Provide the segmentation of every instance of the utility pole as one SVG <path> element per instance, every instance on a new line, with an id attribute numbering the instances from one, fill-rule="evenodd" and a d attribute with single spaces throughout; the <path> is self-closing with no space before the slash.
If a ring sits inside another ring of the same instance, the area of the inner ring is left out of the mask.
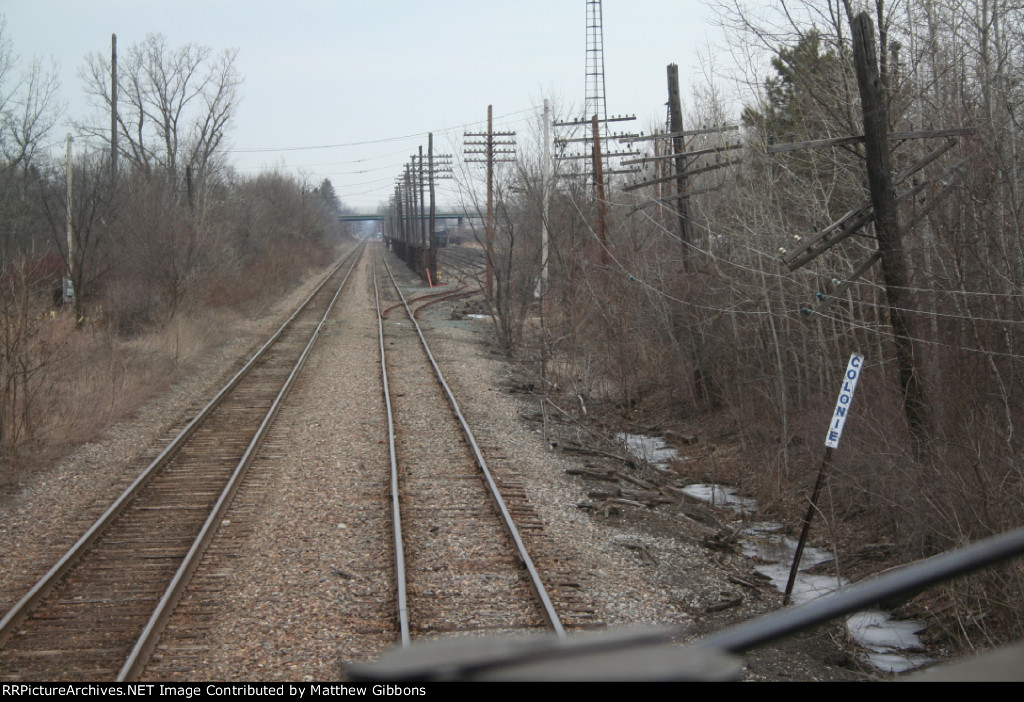
<path id="1" fill-rule="evenodd" d="M 485 245 L 487 262 L 486 277 L 486 291 L 488 299 L 493 299 L 493 244 L 495 229 L 493 195 L 494 163 L 514 162 L 515 148 L 515 132 L 493 132 L 493 107 L 488 105 L 487 133 L 464 133 L 465 138 L 483 139 L 483 141 L 466 142 L 465 147 L 483 147 L 483 149 L 466 149 L 465 153 L 470 155 L 483 154 L 486 159 L 466 159 L 466 162 L 486 163 L 487 190 L 486 241 Z M 495 147 L 512 147 L 499 149 Z M 500 155 L 504 158 L 494 158 Z"/>
<path id="2" fill-rule="evenodd" d="M 541 208 L 541 270 L 535 295 L 539 300 L 543 310 L 544 300 L 546 293 L 548 269 L 548 245 L 549 190 L 551 178 L 551 116 L 549 100 L 545 98 L 543 112 L 543 154 L 541 194 L 542 199 Z"/>
<path id="3" fill-rule="evenodd" d="M 66 213 L 67 266 L 68 276 L 63 291 L 64 302 L 74 301 L 76 320 L 78 317 L 78 297 L 75 287 L 75 279 L 73 221 L 73 178 L 72 155 L 72 137 L 69 133 L 66 138 L 66 198 L 67 202 Z"/>
<path id="4" fill-rule="evenodd" d="M 433 232 L 436 218 L 436 201 L 435 180 L 452 178 L 452 154 L 434 154 L 432 132 L 428 136 L 427 154 L 424 156 L 422 144 L 406 165 L 404 174 L 397 179 L 395 198 L 398 221 L 402 223 L 401 246 L 395 249 L 397 255 L 414 271 L 432 284 L 437 278 L 437 251 Z"/>
<path id="5" fill-rule="evenodd" d="M 545 98 L 543 109 L 543 154 L 541 192 L 541 269 L 536 288 L 535 297 L 537 298 L 541 336 L 540 341 L 541 358 L 540 363 L 541 382 L 545 388 L 548 376 L 547 371 L 548 351 L 549 347 L 547 321 L 549 306 L 548 283 L 548 263 L 549 251 L 548 228 L 550 195 L 549 190 L 552 178 L 551 139 L 551 113 L 549 100 Z M 550 437 L 548 429 L 546 402 L 543 398 L 541 404 L 545 442 L 549 441 Z"/>
<path id="6" fill-rule="evenodd" d="M 117 58 L 117 39 L 116 34 L 112 34 L 111 43 L 111 119 L 110 158 L 110 175 L 112 184 L 116 183 L 117 178 L 118 142 L 118 131 L 117 127 L 118 117 L 118 91 Z"/>
<path id="7" fill-rule="evenodd" d="M 634 211 L 655 203 L 672 202 L 678 220 L 684 268 L 689 268 L 690 252 L 693 242 L 692 223 L 689 216 L 688 199 L 694 193 L 689 190 L 690 178 L 704 173 L 739 164 L 742 159 L 720 160 L 722 153 L 743 148 L 741 143 L 728 144 L 723 142 L 725 132 L 737 131 L 739 127 L 722 125 L 683 130 L 683 124 L 677 64 L 668 64 L 667 69 L 669 108 L 668 114 L 669 132 L 662 134 L 623 137 L 618 141 L 632 145 L 641 142 L 654 141 L 654 157 L 644 156 L 640 159 L 621 162 L 622 166 L 649 165 L 652 161 L 655 168 L 655 178 L 635 182 L 622 189 L 627 192 L 649 187 L 655 187 L 653 200 L 633 207 Z M 708 136 L 719 137 L 716 145 L 693 151 L 687 151 L 687 137 Z M 714 155 L 714 162 L 691 169 L 696 157 Z M 673 163 L 672 174 L 665 176 L 665 165 L 670 159 Z M 667 195 L 660 191 L 664 185 L 675 190 Z M 660 153 L 659 145 L 664 139 L 665 153 Z"/>
<path id="8" fill-rule="evenodd" d="M 486 259 L 487 263 L 486 276 L 486 292 L 488 300 L 493 299 L 493 248 L 494 228 L 493 195 L 494 143 L 492 105 L 489 105 L 487 123 L 487 208 L 486 233 Z"/>
<path id="9" fill-rule="evenodd" d="M 677 214 L 682 244 L 682 252 L 684 269 L 689 267 L 689 248 L 692 244 L 692 228 L 688 213 L 688 200 L 682 196 L 686 194 L 688 189 L 688 179 L 686 173 L 685 141 L 683 136 L 674 136 L 672 140 L 672 150 L 675 156 L 674 161 L 676 180 L 676 189 L 675 208 Z M 670 122 L 669 127 L 670 133 L 679 133 L 683 131 L 682 114 L 677 64 L 668 64 L 667 71 Z"/>
<path id="10" fill-rule="evenodd" d="M 596 113 L 592 118 L 594 189 L 595 187 L 597 210 L 597 233 L 601 248 L 600 256 L 601 264 L 606 266 L 610 263 L 609 259 L 607 233 L 607 206 L 605 198 L 605 189 L 602 158 L 600 122 Z"/>
<path id="11" fill-rule="evenodd" d="M 411 196 L 410 175 L 410 165 L 406 163 L 403 179 L 403 198 L 405 205 L 405 222 L 403 239 L 404 243 L 401 258 L 408 263 L 408 252 L 413 240 L 413 230 L 415 203 Z"/>
<path id="12" fill-rule="evenodd" d="M 401 188 L 400 184 L 396 184 L 395 189 L 396 215 L 396 219 L 394 229 L 392 236 L 402 242 L 401 248 L 404 248 L 404 212 Z M 392 251 L 396 250 L 392 241 Z"/>
<path id="13" fill-rule="evenodd" d="M 433 136 L 432 132 L 428 134 L 428 162 L 429 184 L 429 224 L 428 228 L 429 240 L 428 256 L 426 268 L 428 276 L 428 282 L 433 282 L 436 278 L 437 245 L 434 234 L 435 228 L 435 216 L 436 212 L 435 197 L 435 183 L 433 145 Z M 433 279 L 430 278 L 433 273 Z"/>
<path id="14" fill-rule="evenodd" d="M 418 230 L 419 234 L 419 255 L 415 265 L 417 274 L 424 275 L 429 266 L 428 258 L 429 254 L 429 248 L 427 240 L 427 223 L 425 215 L 425 205 L 424 158 L 422 144 L 418 148 L 418 173 L 416 173 L 418 194 L 419 210 Z"/>
<path id="15" fill-rule="evenodd" d="M 435 237 L 436 215 L 436 180 L 452 180 L 452 154 L 435 154 L 433 148 L 433 133 L 428 133 L 428 148 L 426 172 L 426 183 L 429 195 L 429 208 L 428 213 L 424 215 L 424 225 L 426 229 L 426 242 L 424 246 L 424 269 L 428 282 L 432 285 L 438 281 L 438 272 L 437 253 L 438 243 Z"/>
<path id="16" fill-rule="evenodd" d="M 570 127 L 576 129 L 592 129 L 592 117 L 583 119 L 552 123 L 553 128 Z M 577 144 L 592 146 L 593 137 L 589 135 L 581 137 L 555 138 L 554 142 L 556 146 L 562 147 L 572 144 Z M 602 159 L 607 159 L 641 155 L 635 150 L 616 151 L 602 147 Z M 558 161 L 584 160 L 593 161 L 592 150 L 585 153 L 574 153 L 562 155 L 556 157 Z M 607 142 L 614 138 L 625 142 L 638 136 L 634 134 L 619 133 L 610 135 L 604 133 L 601 138 L 602 142 Z M 615 116 L 605 119 L 598 118 L 599 125 L 614 122 L 635 121 L 635 116 Z M 604 169 L 604 175 L 608 176 L 620 174 L 634 174 L 639 172 L 637 168 L 623 169 L 614 169 Z M 593 169 L 589 172 L 577 175 L 593 178 Z M 608 131 L 603 128 L 603 132 Z"/>
<path id="17" fill-rule="evenodd" d="M 963 166 L 971 157 L 964 158 L 935 177 L 911 178 L 955 146 L 958 137 L 974 134 L 974 128 L 951 128 L 893 133 L 888 132 L 886 98 L 879 74 L 872 21 L 866 12 L 862 12 L 851 20 L 854 67 L 860 93 L 864 134 L 792 143 L 768 144 L 766 153 L 863 143 L 870 199 L 811 236 L 804 239 L 791 251 L 783 251 L 782 262 L 793 272 L 873 222 L 878 248 L 829 294 L 818 293 L 819 303 L 815 309 L 804 308 L 800 311 L 807 318 L 822 313 L 877 262 L 881 261 L 881 274 L 886 293 L 888 318 L 892 327 L 904 413 L 908 424 L 915 455 L 920 458 L 925 456 L 930 425 L 924 388 L 919 375 L 919 354 L 915 354 L 914 341 L 918 334 L 913 317 L 905 313 L 914 308 L 908 292 L 909 270 L 902 247 L 902 234 L 917 225 L 955 185 Z M 929 139 L 944 137 L 945 142 L 893 177 L 888 142 L 922 138 Z M 905 225 L 901 225 L 898 209 L 899 203 L 910 201 L 933 182 L 942 183 L 943 189 L 930 197 Z M 894 188 L 909 180 L 913 186 L 897 195 Z"/>
<path id="18" fill-rule="evenodd" d="M 653 159 L 656 169 L 654 179 L 637 182 L 622 188 L 626 192 L 654 186 L 654 200 L 634 207 L 634 211 L 653 203 L 672 201 L 679 227 L 682 259 L 684 271 L 690 271 L 690 249 L 693 243 L 692 227 L 688 212 L 689 179 L 694 176 L 736 164 L 738 159 L 722 162 L 718 160 L 722 152 L 740 148 L 739 144 L 730 145 L 722 143 L 722 135 L 728 131 L 735 131 L 739 127 L 714 126 L 684 131 L 683 124 L 677 64 L 668 64 L 667 69 L 668 103 L 668 133 L 623 138 L 619 141 L 632 145 L 638 142 L 653 141 L 656 150 Z M 707 369 L 706 353 L 707 343 L 700 324 L 696 324 L 691 354 L 693 365 L 693 388 L 695 397 L 707 402 L 712 399 L 713 385 Z M 691 151 L 686 150 L 686 138 L 713 134 L 719 143 L 708 148 Z M 688 168 L 695 157 L 714 154 L 716 162 L 694 169 Z M 639 160 L 623 161 L 621 165 L 645 165 L 652 158 L 645 156 Z M 665 198 L 660 197 L 657 188 L 663 185 L 676 190 Z M 669 159 L 673 166 L 671 175 L 662 175 Z M 659 154 L 658 145 L 664 139 L 665 153 Z"/>
<path id="19" fill-rule="evenodd" d="M 896 350 L 899 378 L 904 397 L 906 415 L 917 454 L 921 455 L 928 429 L 927 404 L 915 360 L 913 338 L 917 336 L 913 319 L 902 311 L 909 306 L 906 291 L 909 276 L 901 242 L 902 234 L 892 180 L 888 136 L 886 101 L 878 68 L 872 23 L 867 13 L 862 11 L 852 22 L 852 32 L 854 64 L 862 105 L 867 173 L 883 277 Z"/>
<path id="20" fill-rule="evenodd" d="M 414 233 L 413 229 L 415 210 L 415 201 L 411 196 L 410 173 L 410 165 L 405 163 L 403 190 L 403 196 L 405 204 L 406 219 L 405 228 L 405 242 L 406 246 L 405 251 L 408 251 L 408 247 L 413 243 L 414 237 Z M 407 260 L 406 253 L 403 253 L 403 260 Z"/>
<path id="21" fill-rule="evenodd" d="M 589 151 L 585 153 L 576 153 L 558 156 L 558 161 L 579 160 L 588 160 L 591 164 L 590 171 L 586 175 L 591 179 L 597 214 L 596 230 L 601 249 L 600 258 L 601 264 L 607 266 L 610 261 L 608 249 L 607 224 L 607 200 L 605 190 L 605 177 L 615 174 L 636 173 L 637 169 L 616 169 L 613 164 L 610 169 L 605 169 L 604 164 L 605 159 L 640 155 L 634 150 L 619 151 L 606 150 L 602 144 L 611 138 L 607 133 L 606 124 L 613 122 L 635 121 L 635 116 L 615 116 L 608 118 L 601 118 L 595 113 L 590 118 L 553 123 L 554 128 L 570 127 L 574 129 L 591 130 L 590 135 L 579 137 L 555 138 L 555 144 L 561 147 L 571 144 L 589 145 Z M 612 136 L 621 140 L 635 136 L 628 134 L 616 134 Z"/>
<path id="22" fill-rule="evenodd" d="M 653 166 L 654 170 L 654 179 L 658 180 L 664 175 L 665 165 L 660 158 L 662 154 L 661 142 L 657 140 L 653 142 L 654 162 Z M 665 198 L 665 183 L 660 183 L 654 187 L 653 195 L 655 202 L 662 202 Z M 655 214 L 658 222 L 662 222 L 661 211 L 659 207 Z M 671 122 L 668 119 L 666 126 Z"/>
<path id="23" fill-rule="evenodd" d="M 417 219 L 417 212 L 418 204 L 415 192 L 415 157 L 411 155 L 409 163 L 405 165 L 405 198 L 407 206 L 407 235 L 406 239 L 407 247 L 407 251 L 414 246 L 418 238 Z M 408 264 L 412 262 L 407 253 L 405 259 Z"/>
<path id="24" fill-rule="evenodd" d="M 423 148 L 422 145 L 418 147 L 418 174 L 417 178 L 418 194 L 418 203 L 420 243 L 421 249 L 426 247 L 426 222 L 424 216 L 425 207 L 424 190 L 424 165 Z"/>

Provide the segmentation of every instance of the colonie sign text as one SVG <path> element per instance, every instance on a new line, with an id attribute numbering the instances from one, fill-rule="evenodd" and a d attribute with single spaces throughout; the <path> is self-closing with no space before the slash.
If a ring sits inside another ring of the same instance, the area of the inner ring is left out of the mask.
<path id="1" fill-rule="evenodd" d="M 807 513 L 802 522 L 801 531 L 784 594 L 783 604 L 788 605 L 813 516 L 817 510 L 817 501 L 831 462 L 833 451 L 837 448 L 863 364 L 864 356 L 858 353 L 852 353 L 843 380 L 842 386 L 834 412 L 831 419 L 826 439 L 826 449 L 811 497 Z"/>
<path id="2" fill-rule="evenodd" d="M 837 448 L 853 396 L 863 364 L 864 356 L 858 353 L 852 353 L 844 378 L 842 388 L 830 424 L 825 444 L 829 448 Z"/>

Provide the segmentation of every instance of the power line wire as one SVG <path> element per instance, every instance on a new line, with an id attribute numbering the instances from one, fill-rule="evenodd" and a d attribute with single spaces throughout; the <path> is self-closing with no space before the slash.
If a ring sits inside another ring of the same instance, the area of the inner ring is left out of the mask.
<path id="1" fill-rule="evenodd" d="M 645 280 L 620 262 L 611 248 L 606 248 L 609 257 L 623 273 L 646 289 L 675 302 L 691 308 L 720 313 L 762 316 L 775 313 L 765 310 L 744 310 L 737 307 L 728 307 L 705 305 L 679 299 Z M 685 242 L 689 248 L 712 259 L 758 275 L 781 278 L 788 282 L 800 285 L 793 277 L 752 268 L 718 256 L 689 242 Z M 953 350 L 1024 360 L 1024 355 L 951 344 L 915 337 L 910 340 Z M 881 326 L 871 327 L 824 313 L 811 313 L 817 316 L 849 329 L 860 329 L 893 341 L 897 335 Z M 922 310 L 895 308 L 906 312 L 925 315 L 929 314 L 969 322 L 981 322 L 997 324 L 1024 324 L 1024 321 L 972 317 Z M 580 216 L 593 239 L 602 245 L 572 193 L 568 192 L 568 198 Z M 677 242 L 683 242 L 680 238 L 644 212 L 656 228 Z M 879 310 L 895 309 L 862 299 L 853 299 L 854 304 Z M 713 231 L 710 227 L 697 223 L 703 229 L 709 233 Z M 764 257 L 769 255 L 752 249 Z M 805 284 L 801 286 L 808 290 L 813 290 Z M 663 203 L 658 205 L 667 208 Z"/>
<path id="2" fill-rule="evenodd" d="M 224 150 L 224 153 L 261 153 L 284 152 L 319 150 L 379 144 L 425 138 L 432 133 L 436 135 L 446 134 L 481 125 L 486 125 L 486 120 L 461 125 L 400 136 L 386 137 L 373 140 L 302 146 L 264 147 L 236 148 Z M 494 118 L 495 120 L 499 120 L 518 115 L 535 112 L 535 108 L 516 111 Z"/>

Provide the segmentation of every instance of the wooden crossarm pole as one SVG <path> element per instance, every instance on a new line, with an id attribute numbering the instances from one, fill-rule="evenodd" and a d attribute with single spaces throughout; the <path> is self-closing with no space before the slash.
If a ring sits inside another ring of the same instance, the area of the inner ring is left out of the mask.
<path id="1" fill-rule="evenodd" d="M 733 159 L 733 160 L 711 165 L 697 169 L 686 171 L 686 176 L 688 177 L 719 169 L 727 166 L 736 165 L 742 163 L 742 159 Z M 676 175 L 661 177 L 663 178 L 654 179 L 632 184 L 623 188 L 623 191 L 631 191 L 665 182 L 668 182 L 677 179 Z"/>
<path id="2" fill-rule="evenodd" d="M 839 146 L 863 142 L 866 138 L 862 135 L 796 142 L 769 144 L 766 149 L 766 153 L 776 153 L 811 148 L 830 146 Z M 977 130 L 973 128 L 950 128 L 946 129 L 887 133 L 886 141 L 903 141 L 911 139 L 961 136 L 974 134 Z"/>

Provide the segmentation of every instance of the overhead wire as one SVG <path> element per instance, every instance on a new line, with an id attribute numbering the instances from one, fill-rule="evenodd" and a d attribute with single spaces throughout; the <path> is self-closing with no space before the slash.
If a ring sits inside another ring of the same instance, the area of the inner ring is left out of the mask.
<path id="1" fill-rule="evenodd" d="M 431 134 L 441 135 L 487 124 L 486 120 L 461 125 L 397 136 L 368 140 L 315 145 L 271 147 L 257 147 L 226 149 L 224 153 L 265 153 L 321 150 L 371 145 L 425 138 Z M 492 119 L 501 120 L 514 116 L 534 112 L 535 108 L 529 108 L 508 113 Z"/>
<path id="2" fill-rule="evenodd" d="M 709 249 L 702 248 L 672 232 L 644 210 L 638 210 L 662 234 L 685 246 L 692 252 L 706 257 L 714 262 L 755 274 L 760 277 L 778 279 L 805 289 L 809 295 L 815 295 L 819 291 L 795 277 L 746 265 L 730 258 L 719 256 Z M 320 150 L 388 143 L 424 138 L 430 134 L 446 134 L 487 124 L 483 120 L 464 125 L 371 140 L 316 145 L 227 149 L 226 153 L 264 153 Z M 680 304 L 708 311 L 763 315 L 771 312 L 763 310 L 754 311 L 740 309 L 734 306 L 726 307 L 699 304 L 677 298 L 662 290 L 628 269 L 606 246 L 605 251 L 621 272 L 651 291 Z M 1024 320 L 1013 320 L 964 316 L 929 310 L 902 308 L 893 308 L 864 300 L 854 299 L 855 304 L 882 309 L 897 309 L 904 312 L 958 320 L 999 324 L 1024 324 Z M 1024 298 L 1024 293 L 995 293 L 980 291 L 955 291 L 935 288 L 899 287 L 908 291 L 931 294 L 1016 298 Z M 699 227 L 712 236 L 725 236 L 738 245 L 760 256 L 773 257 L 757 248 L 744 243 L 733 235 L 717 233 L 709 226 L 701 222 L 691 221 L 693 225 Z M 363 181 L 343 186 L 343 190 L 350 196 L 369 194 L 383 190 L 384 186 L 357 193 L 348 192 L 351 188 L 385 182 L 391 183 L 392 178 Z M 504 114 L 494 119 L 505 120 L 511 117 L 522 116 L 512 123 L 529 121 L 536 109 L 531 108 Z M 336 172 L 331 175 L 357 175 L 402 166 L 398 165 L 346 172 Z M 819 313 L 820 316 L 840 324 L 848 324 L 844 319 Z M 375 157 L 338 162 L 339 165 L 372 161 Z M 570 195 L 570 200 L 585 223 L 586 218 L 575 199 Z M 794 140 L 796 133 L 775 137 L 774 141 Z M 879 287 L 875 282 L 855 281 L 853 285 Z M 618 207 L 628 205 L 606 198 L 606 204 Z M 1015 356 L 998 352 L 988 352 L 977 349 L 964 349 L 976 352 Z M 668 210 L 668 204 L 659 201 L 654 204 L 664 210 Z M 586 223 L 589 233 L 597 240 L 596 232 Z M 855 328 L 870 329 L 861 325 L 851 325 Z M 926 343 L 938 343 L 920 339 Z"/>
<path id="3" fill-rule="evenodd" d="M 981 321 L 998 324 L 1024 324 L 1024 320 L 955 315 L 934 310 L 903 308 L 879 305 L 863 300 L 857 300 L 858 304 L 869 305 L 879 308 L 894 309 L 904 312 L 977 322 Z M 718 256 L 713 251 L 699 247 L 691 242 L 685 242 L 686 246 L 691 250 L 718 262 L 754 273 L 759 276 L 778 278 L 799 284 L 796 278 L 784 274 L 746 266 L 736 261 Z M 1024 295 L 1012 293 L 989 293 L 973 291 L 953 291 L 935 288 L 927 289 L 898 286 L 897 289 L 933 294 L 966 294 L 990 297 L 1024 298 Z M 681 236 L 670 231 L 645 211 L 639 211 L 658 229 L 677 242 L 683 243 Z M 702 222 L 691 220 L 691 224 L 704 230 L 710 236 L 717 236 L 735 238 L 732 234 L 718 233 Z M 738 244 L 762 256 L 775 258 L 766 253 L 737 240 Z M 882 289 L 877 283 L 861 280 L 854 283 L 856 285 Z M 810 286 L 802 284 L 813 296 L 819 292 Z M 667 205 L 659 201 L 658 206 L 667 209 Z"/>
<path id="4" fill-rule="evenodd" d="M 694 252 L 703 255 L 716 262 L 766 277 L 777 278 L 804 288 L 810 293 L 818 293 L 812 287 L 792 276 L 752 267 L 718 255 L 691 242 L 684 242 L 681 236 L 672 232 L 646 212 L 639 211 L 665 236 Z M 696 309 L 721 313 L 748 315 L 764 315 L 772 313 L 766 310 L 745 310 L 732 306 L 728 307 L 705 305 L 679 299 L 645 280 L 620 262 L 611 248 L 604 246 L 604 251 L 620 270 L 643 287 L 675 302 Z M 993 324 L 1024 324 L 1024 320 L 981 317 L 951 314 L 934 310 L 902 308 L 876 303 L 862 299 L 853 299 L 854 304 L 883 311 L 893 310 L 922 315 L 928 315 L 967 322 Z M 872 327 L 833 315 L 812 312 L 812 316 L 816 316 L 847 328 L 862 330 L 892 340 L 897 338 L 896 334 L 880 326 Z M 950 344 L 935 340 L 913 337 L 913 341 L 949 349 L 1015 359 L 1024 359 L 1024 355 Z M 593 239 L 603 246 L 572 193 L 568 192 L 568 198 L 580 216 Z M 953 291 L 938 289 L 902 288 L 922 292 L 958 294 L 965 291 Z M 691 222 L 713 236 L 732 236 L 731 234 L 719 233 L 703 223 Z M 753 247 L 743 246 L 758 255 L 770 258 L 774 257 Z M 967 294 L 985 296 L 989 293 L 973 291 Z M 658 207 L 668 210 L 668 204 L 657 202 Z M 863 283 L 880 289 L 877 283 Z M 1005 297 L 1021 297 L 1011 293 Z"/>

